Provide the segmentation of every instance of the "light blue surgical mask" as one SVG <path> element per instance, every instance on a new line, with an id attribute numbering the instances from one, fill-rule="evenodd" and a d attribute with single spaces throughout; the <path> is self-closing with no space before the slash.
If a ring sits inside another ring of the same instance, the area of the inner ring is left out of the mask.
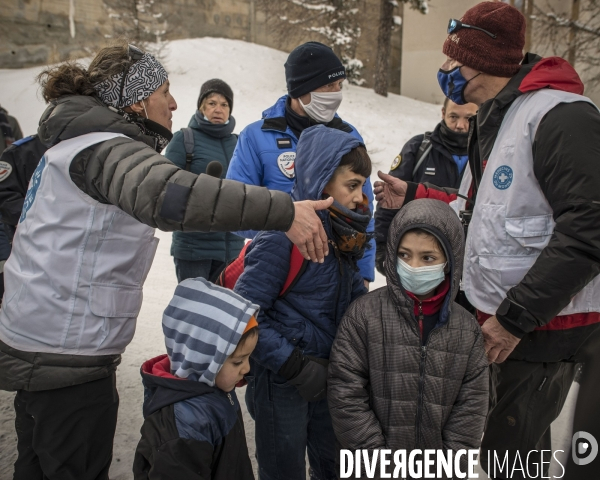
<path id="1" fill-rule="evenodd" d="M 440 69 L 437 74 L 438 82 L 445 96 L 458 105 L 463 105 L 468 103 L 464 97 L 464 90 L 469 82 L 481 74 L 481 72 L 468 80 L 465 79 L 460 70 L 462 65 L 448 71 Z"/>
<path id="2" fill-rule="evenodd" d="M 444 269 L 447 263 L 421 267 L 412 267 L 398 257 L 397 264 L 397 272 L 403 287 L 408 291 L 416 295 L 424 295 L 434 290 L 437 286 L 441 284 L 445 277 Z"/>

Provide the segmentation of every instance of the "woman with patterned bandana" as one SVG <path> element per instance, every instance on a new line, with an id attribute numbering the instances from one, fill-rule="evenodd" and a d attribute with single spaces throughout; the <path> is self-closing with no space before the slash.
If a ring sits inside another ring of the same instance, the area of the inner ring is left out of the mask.
<path id="1" fill-rule="evenodd" d="M 5 295 L 0 317 L 0 389 L 16 392 L 15 403 L 18 456 L 13 479 L 56 478 L 63 480 L 108 479 L 119 402 L 114 373 L 122 354 L 134 334 L 136 319 L 142 303 L 142 287 L 156 251 L 155 227 L 167 231 L 220 231 L 263 229 L 284 231 L 306 256 L 321 261 L 327 252 L 325 235 L 314 209 L 327 208 L 332 201 L 293 203 L 287 194 L 181 170 L 159 154 L 171 138 L 171 116 L 177 105 L 170 93 L 166 69 L 151 55 L 124 44 L 102 49 L 87 68 L 67 63 L 45 71 L 40 75 L 43 97 L 50 105 L 40 120 L 39 139 L 49 148 L 33 175 L 13 242 L 13 252 L 5 267 Z"/>

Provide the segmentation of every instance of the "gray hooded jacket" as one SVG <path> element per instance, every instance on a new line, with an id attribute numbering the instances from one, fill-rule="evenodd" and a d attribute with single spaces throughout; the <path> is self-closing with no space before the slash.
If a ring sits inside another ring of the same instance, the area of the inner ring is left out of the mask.
<path id="1" fill-rule="evenodd" d="M 387 285 L 359 298 L 350 306 L 341 323 L 334 342 L 329 365 L 328 400 L 335 433 L 343 449 L 432 449 L 453 450 L 479 448 L 488 407 L 488 367 L 480 328 L 474 317 L 452 300 L 457 294 L 462 271 L 464 237 L 461 225 L 452 209 L 442 202 L 435 200 L 417 200 L 409 204 L 397 214 L 389 230 L 385 265 Z M 417 321 L 413 313 L 413 302 L 401 285 L 396 269 L 397 248 L 404 233 L 415 228 L 421 228 L 435 234 L 445 249 L 451 273 L 450 291 L 441 308 L 438 323 L 431 332 L 426 344 L 422 347 Z"/>

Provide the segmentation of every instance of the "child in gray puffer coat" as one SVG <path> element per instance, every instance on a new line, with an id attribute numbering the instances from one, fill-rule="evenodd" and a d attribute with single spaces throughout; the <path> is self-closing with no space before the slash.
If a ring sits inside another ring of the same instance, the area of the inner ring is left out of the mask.
<path id="1" fill-rule="evenodd" d="M 343 449 L 365 449 L 371 452 L 377 449 L 406 450 L 406 457 L 415 449 L 439 449 L 444 452 L 479 449 L 488 409 L 488 366 L 480 328 L 474 317 L 453 301 L 458 291 L 462 272 L 464 237 L 462 225 L 453 210 L 446 204 L 437 200 L 425 199 L 411 202 L 396 215 L 389 230 L 385 266 L 387 285 L 357 299 L 346 311 L 334 341 L 329 365 L 328 400 L 335 433 Z M 467 455 L 463 455 L 460 460 L 462 471 L 466 473 Z M 437 468 L 433 465 L 430 470 L 435 475 Z"/>

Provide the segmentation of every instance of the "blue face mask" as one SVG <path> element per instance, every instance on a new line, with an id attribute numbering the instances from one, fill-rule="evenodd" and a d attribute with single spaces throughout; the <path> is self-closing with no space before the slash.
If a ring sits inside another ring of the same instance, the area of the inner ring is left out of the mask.
<path id="1" fill-rule="evenodd" d="M 398 257 L 397 264 L 397 272 L 403 287 L 408 291 L 416 295 L 424 295 L 434 290 L 437 286 L 441 284 L 445 277 L 444 270 L 446 263 L 437 265 L 414 268 L 409 265 Z"/>
<path id="2" fill-rule="evenodd" d="M 458 105 L 463 105 L 468 103 L 464 97 L 464 91 L 468 83 L 482 73 L 480 73 L 468 80 L 465 79 L 460 71 L 461 66 L 458 66 L 449 71 L 440 69 L 437 74 L 439 84 L 445 96 Z"/>

